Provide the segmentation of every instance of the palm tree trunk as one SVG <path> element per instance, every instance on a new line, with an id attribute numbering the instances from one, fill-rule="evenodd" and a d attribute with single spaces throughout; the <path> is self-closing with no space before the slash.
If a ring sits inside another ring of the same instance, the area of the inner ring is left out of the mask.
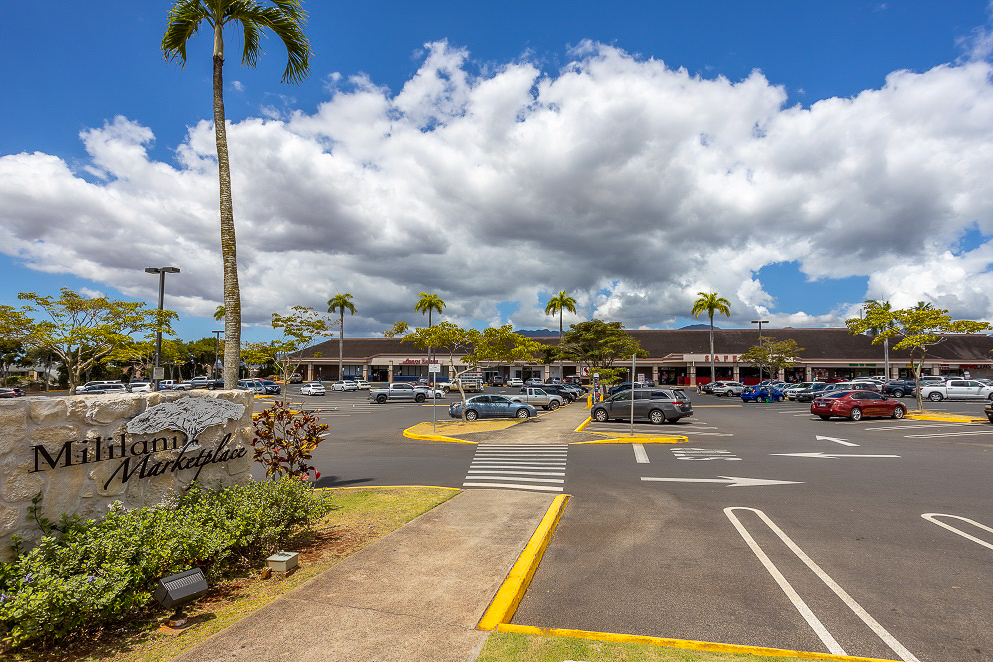
<path id="1" fill-rule="evenodd" d="M 560 324 L 559 349 L 561 353 L 562 340 L 563 336 L 563 310 L 560 306 L 559 313 L 560 311 Z M 564 372 L 563 361 L 560 352 L 559 368 L 560 366 L 560 379 L 564 380 L 564 376 L 562 373 Z"/>
<path id="2" fill-rule="evenodd" d="M 213 58 L 213 109 L 215 129 L 215 141 L 218 160 L 219 182 L 220 232 L 223 269 L 223 291 L 225 311 L 224 385 L 225 389 L 235 389 L 239 377 L 240 357 L 240 336 L 241 318 L 236 245 L 232 195 L 223 99 L 223 51 L 217 54 L 221 25 L 215 27 L 215 54 Z"/>
<path id="3" fill-rule="evenodd" d="M 339 337 L 339 370 L 338 379 L 343 381 L 343 318 L 344 308 L 342 308 L 340 314 Z"/>
<path id="4" fill-rule="evenodd" d="M 716 381 L 715 370 L 714 343 L 713 311 L 710 311 L 709 317 L 710 319 L 710 329 L 709 333 L 711 373 L 710 377 L 712 383 Z"/>

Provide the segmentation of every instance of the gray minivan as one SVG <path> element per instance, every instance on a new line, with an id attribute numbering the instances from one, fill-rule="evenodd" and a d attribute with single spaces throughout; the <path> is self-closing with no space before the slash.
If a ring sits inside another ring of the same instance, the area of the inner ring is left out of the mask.
<path id="1" fill-rule="evenodd" d="M 646 420 L 656 424 L 676 421 L 683 417 L 693 415 L 692 404 L 683 390 L 676 388 L 642 388 L 634 390 L 634 419 L 639 420 Z M 632 405 L 631 398 L 632 390 L 624 390 L 615 394 L 603 402 L 596 404 L 591 411 L 591 417 L 594 421 L 601 422 L 613 419 L 630 420 Z"/>

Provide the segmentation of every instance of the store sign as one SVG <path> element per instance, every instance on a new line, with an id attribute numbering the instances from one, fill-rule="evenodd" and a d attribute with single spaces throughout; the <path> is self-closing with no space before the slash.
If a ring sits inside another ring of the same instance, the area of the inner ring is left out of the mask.
<path id="1" fill-rule="evenodd" d="M 31 473 L 116 460 L 118 465 L 104 484 L 106 490 L 114 478 L 120 476 L 121 482 L 126 483 L 132 478 L 144 479 L 188 469 L 197 469 L 194 479 L 198 478 L 203 467 L 243 457 L 247 454 L 247 448 L 230 448 L 232 433 L 226 434 L 215 449 L 203 449 L 196 440 L 207 428 L 241 418 L 245 410 L 245 406 L 216 398 L 188 397 L 179 401 L 156 405 L 128 422 L 125 429 L 128 433 L 153 435 L 152 439 L 139 439 L 128 443 L 126 434 L 114 437 L 67 441 L 53 454 L 43 445 L 32 445 L 34 466 Z M 155 454 L 165 451 L 176 453 L 174 458 L 156 458 Z M 180 434 L 167 435 L 167 431 L 182 432 L 186 441 L 180 441 Z"/>
<path id="2" fill-rule="evenodd" d="M 402 365 L 427 365 L 440 363 L 438 361 L 429 359 L 409 359 L 409 358 L 399 362 Z"/>
<path id="3" fill-rule="evenodd" d="M 713 358 L 715 362 L 722 362 L 737 363 L 739 360 L 739 355 L 732 355 L 714 355 Z M 703 361 L 708 362 L 711 360 L 711 355 L 707 354 L 703 356 Z M 689 360 L 697 360 L 690 355 L 684 357 L 684 359 Z"/>

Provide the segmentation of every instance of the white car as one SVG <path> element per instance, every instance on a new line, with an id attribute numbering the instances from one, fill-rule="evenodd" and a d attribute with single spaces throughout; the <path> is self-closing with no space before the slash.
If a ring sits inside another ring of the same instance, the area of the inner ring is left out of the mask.
<path id="1" fill-rule="evenodd" d="M 713 395 L 719 397 L 723 396 L 728 397 L 740 395 L 744 388 L 744 384 L 733 381 L 720 381 L 713 387 Z"/>
<path id="2" fill-rule="evenodd" d="M 115 385 L 120 384 L 123 388 L 123 383 L 119 380 L 97 380 L 88 382 L 82 385 L 77 385 L 75 388 L 75 393 L 78 394 L 83 392 L 89 389 L 90 390 L 99 386 L 110 385 Z"/>
<path id="3" fill-rule="evenodd" d="M 508 387 L 522 387 L 524 384 L 523 380 L 519 378 L 513 377 L 507 380 L 506 385 Z"/>
<path id="4" fill-rule="evenodd" d="M 133 393 L 140 393 L 151 392 L 152 388 L 152 384 L 150 382 L 142 381 L 133 381 L 128 384 L 128 390 Z"/>
<path id="5" fill-rule="evenodd" d="M 370 388 L 370 383 L 363 379 L 356 379 L 355 382 L 358 389 L 366 389 Z"/>
<path id="6" fill-rule="evenodd" d="M 356 391 L 358 388 L 357 383 L 352 381 L 336 381 L 331 384 L 331 391 Z"/>
<path id="7" fill-rule="evenodd" d="M 322 396 L 327 393 L 323 384 L 319 382 L 309 382 L 303 384 L 300 388 L 300 393 L 303 395 L 310 395 L 314 396 L 318 395 Z"/>

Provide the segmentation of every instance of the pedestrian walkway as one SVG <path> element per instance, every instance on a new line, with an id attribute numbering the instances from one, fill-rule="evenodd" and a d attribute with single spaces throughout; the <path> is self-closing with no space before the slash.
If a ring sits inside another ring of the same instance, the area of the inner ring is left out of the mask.
<path id="1" fill-rule="evenodd" d="M 552 447 L 545 445 L 511 445 L 479 444 L 463 484 L 467 488 L 491 488 L 514 489 L 549 492 L 562 492 L 566 473 L 568 446 Z"/>
<path id="2" fill-rule="evenodd" d="M 589 412 L 583 401 L 578 401 L 553 411 L 540 413 L 539 417 L 528 420 L 503 431 L 476 433 L 459 435 L 461 438 L 483 444 L 492 442 L 504 445 L 562 445 L 578 441 L 588 441 L 596 436 L 583 432 L 578 433 L 574 430 L 589 417 Z"/>
<path id="3" fill-rule="evenodd" d="M 248 659 L 253 662 L 380 661 L 385 662 L 419 660 L 463 662 L 475 656 L 489 634 L 475 627 L 552 502 L 555 495 L 505 490 L 466 490 L 228 628 L 212 636 L 177 659 L 183 662 L 217 662 Z"/>

